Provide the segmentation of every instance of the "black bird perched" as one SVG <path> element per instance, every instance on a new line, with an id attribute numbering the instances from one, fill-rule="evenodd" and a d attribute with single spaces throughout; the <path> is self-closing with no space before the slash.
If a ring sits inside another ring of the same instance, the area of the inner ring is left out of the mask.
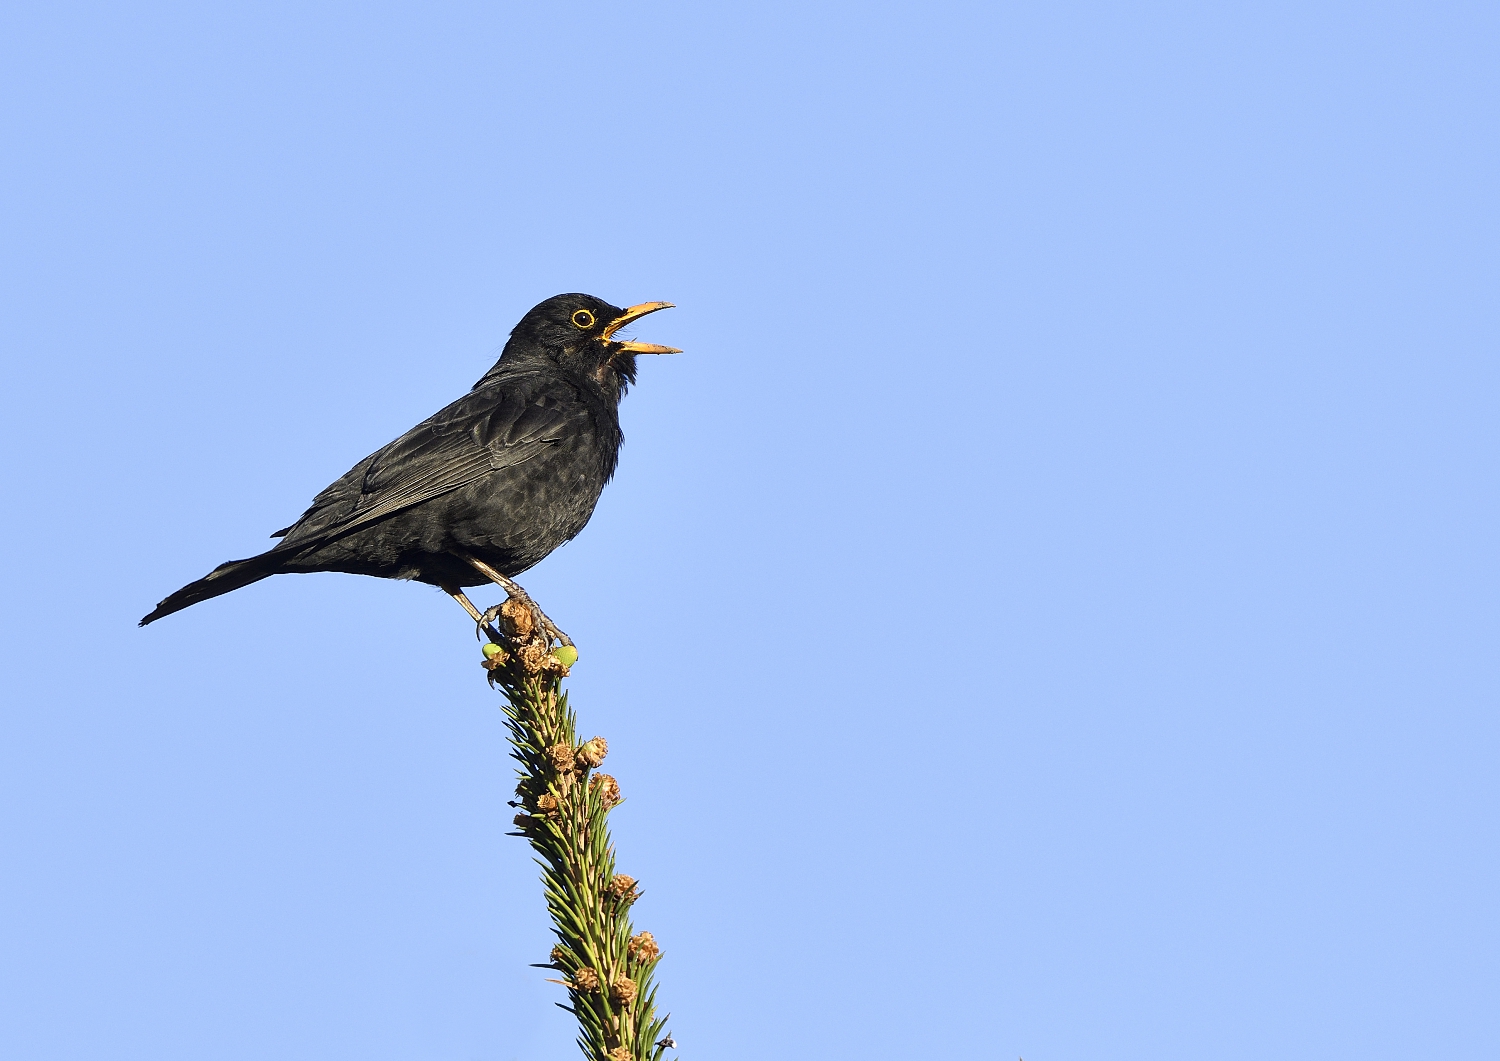
<path id="1" fill-rule="evenodd" d="M 333 571 L 419 581 L 443 588 L 481 624 L 486 618 L 468 599 L 462 588 L 494 582 L 530 607 L 541 629 L 564 644 L 573 644 L 512 580 L 583 530 L 615 469 L 622 440 L 617 405 L 636 376 L 636 355 L 679 353 L 675 348 L 613 338 L 624 325 L 673 304 L 653 301 L 622 309 L 586 294 L 562 294 L 536 305 L 514 328 L 500 358 L 469 393 L 359 463 L 319 494 L 295 524 L 273 535 L 283 541 L 261 555 L 224 564 L 163 600 L 139 625 L 276 574 Z"/>

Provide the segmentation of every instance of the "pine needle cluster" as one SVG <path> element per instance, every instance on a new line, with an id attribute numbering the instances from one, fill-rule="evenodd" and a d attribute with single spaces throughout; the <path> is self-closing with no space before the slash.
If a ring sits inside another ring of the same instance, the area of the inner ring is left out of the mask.
<path id="1" fill-rule="evenodd" d="M 604 737 L 578 741 L 575 715 L 560 684 L 576 654 L 553 648 L 523 605 L 508 600 L 500 610 L 500 631 L 489 630 L 495 642 L 484 647 L 491 682 L 503 690 L 513 756 L 519 763 L 514 835 L 526 837 L 537 854 L 557 942 L 543 967 L 559 971 L 570 998 L 565 1008 L 580 1022 L 579 1046 L 590 1061 L 659 1061 L 676 1044 L 665 1032 L 667 1016 L 656 1017 L 653 971 L 662 954 L 651 932 L 634 932 L 629 910 L 641 894 L 633 877 L 616 872 L 614 847 L 608 828 L 608 814 L 623 801 L 616 779 L 598 770 L 609 750 Z"/>

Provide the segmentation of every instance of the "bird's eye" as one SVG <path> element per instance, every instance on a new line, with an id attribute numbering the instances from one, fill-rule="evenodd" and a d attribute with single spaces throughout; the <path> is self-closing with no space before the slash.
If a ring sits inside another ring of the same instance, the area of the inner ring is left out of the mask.
<path id="1" fill-rule="evenodd" d="M 580 329 L 586 329 L 592 327 L 595 323 L 595 316 L 589 311 L 584 309 L 580 309 L 573 314 L 571 319 L 573 324 Z"/>

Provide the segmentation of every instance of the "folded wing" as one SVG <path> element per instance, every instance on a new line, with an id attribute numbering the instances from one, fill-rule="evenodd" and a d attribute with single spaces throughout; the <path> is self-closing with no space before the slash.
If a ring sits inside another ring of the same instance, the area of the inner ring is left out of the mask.
<path id="1" fill-rule="evenodd" d="M 284 532 L 284 539 L 273 552 L 324 543 L 464 486 L 498 470 L 519 465 L 566 438 L 575 437 L 589 413 L 569 384 L 553 379 L 503 377 L 469 393 L 364 460 L 317 496 L 304 516 Z"/>

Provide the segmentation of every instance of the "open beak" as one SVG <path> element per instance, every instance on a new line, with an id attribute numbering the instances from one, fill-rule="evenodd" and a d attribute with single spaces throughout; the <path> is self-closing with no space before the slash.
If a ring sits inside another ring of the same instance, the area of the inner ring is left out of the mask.
<path id="1" fill-rule="evenodd" d="M 615 332 L 638 319 L 661 309 L 673 308 L 673 304 L 668 302 L 648 302 L 629 307 L 621 316 L 608 323 L 604 329 L 601 337 L 604 342 L 614 342 L 611 337 Z M 622 350 L 646 354 L 673 354 L 682 352 L 680 349 L 632 340 L 617 343 Z"/>

